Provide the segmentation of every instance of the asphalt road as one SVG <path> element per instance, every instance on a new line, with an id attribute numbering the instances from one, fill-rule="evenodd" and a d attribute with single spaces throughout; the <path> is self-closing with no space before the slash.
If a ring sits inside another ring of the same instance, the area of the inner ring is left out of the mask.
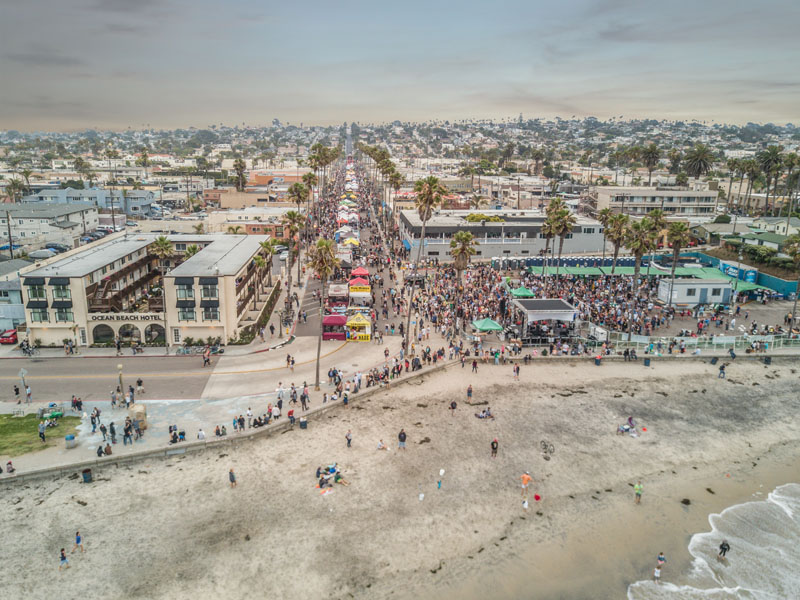
<path id="1" fill-rule="evenodd" d="M 199 398 L 212 372 L 210 368 L 202 368 L 202 358 L 198 356 L 185 356 L 163 357 L 146 357 L 92 358 L 88 357 L 62 358 L 7 359 L 0 361 L 0 399 L 7 401 L 14 399 L 13 385 L 19 385 L 24 399 L 19 373 L 21 367 L 27 371 L 25 378 L 32 391 L 33 400 L 68 401 L 74 393 L 85 401 L 109 399 L 111 390 L 118 384 L 118 363 L 123 365 L 123 386 L 134 385 L 138 377 L 142 377 L 147 398 L 158 399 Z M 212 358 L 212 365 L 216 365 L 217 359 Z"/>

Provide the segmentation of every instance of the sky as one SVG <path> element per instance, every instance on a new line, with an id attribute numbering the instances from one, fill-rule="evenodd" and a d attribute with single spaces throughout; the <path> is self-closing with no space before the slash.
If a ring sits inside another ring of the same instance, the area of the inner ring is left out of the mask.
<path id="1" fill-rule="evenodd" d="M 98 129 L 205 127 L 211 124 L 268 126 L 274 118 L 297 124 L 478 119 L 572 117 L 682 119 L 733 123 L 766 122 L 800 124 L 800 3 L 796 0 L 658 0 L 465 0 L 337 1 L 201 0 L 0 0 L 0 129 L 64 131 Z"/>

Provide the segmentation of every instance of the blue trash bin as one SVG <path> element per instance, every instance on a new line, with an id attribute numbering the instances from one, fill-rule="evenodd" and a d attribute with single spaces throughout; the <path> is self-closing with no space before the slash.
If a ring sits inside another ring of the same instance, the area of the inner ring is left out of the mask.
<path id="1" fill-rule="evenodd" d="M 85 469 L 82 471 L 83 481 L 85 483 L 91 483 L 92 481 L 92 473 L 91 469 Z"/>
<path id="2" fill-rule="evenodd" d="M 77 444 L 74 434 L 70 434 L 65 436 L 65 447 L 68 449 L 75 448 Z"/>
<path id="3" fill-rule="evenodd" d="M 645 358 L 644 361 L 644 365 L 645 367 L 649 367 L 651 362 L 650 358 Z"/>
<path id="4" fill-rule="evenodd" d="M 601 358 L 597 358 L 597 356 L 594 360 L 596 366 L 601 366 Z"/>

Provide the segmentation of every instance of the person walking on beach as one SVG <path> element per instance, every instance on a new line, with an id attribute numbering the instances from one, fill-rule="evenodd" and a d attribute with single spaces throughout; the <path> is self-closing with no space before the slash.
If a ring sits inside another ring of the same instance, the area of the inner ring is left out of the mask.
<path id="1" fill-rule="evenodd" d="M 60 553 L 60 560 L 59 571 L 60 571 L 64 568 L 68 569 L 69 565 L 65 550 L 64 548 L 61 548 Z"/>
<path id="2" fill-rule="evenodd" d="M 721 364 L 719 368 L 719 373 L 718 378 L 724 378 L 726 377 L 725 370 L 725 364 Z"/>
<path id="3" fill-rule="evenodd" d="M 635 504 L 640 504 L 643 488 L 643 487 L 640 480 L 634 486 L 635 500 Z"/>
<path id="4" fill-rule="evenodd" d="M 528 487 L 532 479 L 529 472 L 525 471 L 521 477 L 522 486 L 522 496 L 527 498 Z"/>
<path id="5" fill-rule="evenodd" d="M 660 566 L 656 566 L 654 570 L 653 579 L 656 584 L 660 584 L 661 568 Z"/>
<path id="6" fill-rule="evenodd" d="M 498 441 L 495 437 L 491 443 L 491 456 L 492 458 L 496 458 L 498 449 Z"/>
<path id="7" fill-rule="evenodd" d="M 721 560 L 725 560 L 727 552 L 730 550 L 730 546 L 726 540 L 723 540 L 720 546 L 719 545 L 719 550 L 718 559 Z"/>
<path id="8" fill-rule="evenodd" d="M 450 406 L 451 416 L 454 416 L 457 406 L 457 404 L 455 400 L 453 400 L 452 402 L 451 400 Z"/>
<path id="9" fill-rule="evenodd" d="M 21 403 L 20 398 L 20 391 L 19 386 L 15 385 L 13 386 L 16 403 L 16 404 L 20 404 Z"/>
<path id="10" fill-rule="evenodd" d="M 519 381 L 519 378 L 520 368 L 518 364 L 515 364 L 513 368 L 513 372 L 514 380 Z"/>
<path id="11" fill-rule="evenodd" d="M 345 436 L 346 440 L 346 447 L 349 448 L 351 447 L 352 437 L 352 435 L 351 430 L 348 430 Z"/>
<path id="12" fill-rule="evenodd" d="M 472 384 L 470 384 L 467 389 L 467 403 L 469 404 L 472 399 L 473 395 L 473 389 L 471 385 Z"/>
<path id="13" fill-rule="evenodd" d="M 473 360 L 472 363 L 472 371 L 473 373 L 477 373 L 478 369 L 478 364 L 477 360 Z"/>
<path id="14" fill-rule="evenodd" d="M 43 443 L 46 443 L 46 439 L 45 435 L 46 427 L 44 421 L 40 421 L 40 423 L 38 427 L 38 434 L 40 438 Z"/>
<path id="15" fill-rule="evenodd" d="M 657 559 L 657 563 L 659 567 L 663 566 L 666 562 L 666 560 L 665 556 L 663 552 L 659 552 Z"/>
<path id="16" fill-rule="evenodd" d="M 406 442 L 407 436 L 403 428 L 398 435 L 398 446 L 399 450 L 405 450 L 406 448 Z"/>
<path id="17" fill-rule="evenodd" d="M 75 542 L 72 550 L 71 553 L 74 553 L 76 549 L 80 548 L 81 553 L 85 552 L 82 542 L 82 537 L 80 533 L 80 531 L 76 531 L 75 538 Z"/>
<path id="18" fill-rule="evenodd" d="M 231 468 L 229 472 L 229 476 L 230 486 L 231 488 L 235 488 L 237 484 L 236 479 L 235 473 L 233 468 Z"/>

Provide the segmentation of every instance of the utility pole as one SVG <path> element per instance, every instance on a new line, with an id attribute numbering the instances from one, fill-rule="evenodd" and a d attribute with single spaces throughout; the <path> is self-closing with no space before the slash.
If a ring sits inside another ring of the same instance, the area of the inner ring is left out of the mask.
<path id="1" fill-rule="evenodd" d="M 14 259 L 13 244 L 11 230 L 9 213 L 6 209 L 7 232 L 8 236 L 9 251 L 11 259 Z"/>

